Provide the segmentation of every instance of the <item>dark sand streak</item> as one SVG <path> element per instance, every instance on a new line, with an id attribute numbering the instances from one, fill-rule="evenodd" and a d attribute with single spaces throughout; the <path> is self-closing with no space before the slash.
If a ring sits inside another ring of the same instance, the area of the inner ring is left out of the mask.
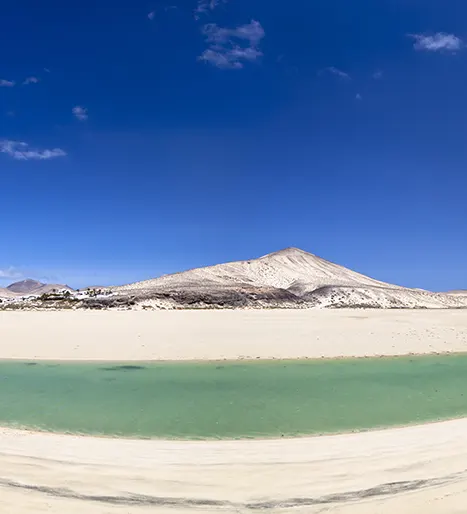
<path id="1" fill-rule="evenodd" d="M 187 498 L 161 497 L 142 495 L 113 496 L 107 495 L 91 495 L 81 494 L 69 489 L 27 484 L 4 478 L 0 478 L 0 487 L 32 491 L 55 497 L 116 505 L 144 507 L 174 507 L 197 508 L 201 507 L 222 508 L 230 507 L 239 509 L 258 510 L 267 510 L 282 508 L 288 508 L 356 502 L 364 500 L 390 496 L 432 488 L 438 487 L 457 482 L 466 476 L 466 471 L 437 478 L 387 483 L 367 489 L 327 495 L 315 498 L 298 498 L 240 503 L 220 500 Z"/>

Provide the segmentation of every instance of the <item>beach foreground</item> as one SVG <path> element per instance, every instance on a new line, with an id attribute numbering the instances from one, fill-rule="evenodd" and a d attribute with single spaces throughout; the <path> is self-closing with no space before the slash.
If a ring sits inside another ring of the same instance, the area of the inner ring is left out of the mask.
<path id="1" fill-rule="evenodd" d="M 0 429 L 0 512 L 23 514 L 35 512 L 82 514 L 220 512 L 237 513 L 250 511 L 351 514 L 452 514 L 464 512 L 467 504 L 467 418 L 413 427 L 311 438 L 203 442 L 111 439 L 39 433 Z M 461 352 L 467 350 L 467 317 L 465 311 L 343 311 L 291 311 L 31 312 L 0 312 L 1 357 L 22 360 L 57 359 L 118 361 L 239 359 L 246 358 L 308 358 Z"/>
<path id="2" fill-rule="evenodd" d="M 130 311 L 72 311 L 0 312 L 0 324 L 1 358 L 36 360 L 91 360 L 114 361 L 255 359 L 319 358 L 440 353 L 467 351 L 467 310 L 341 310 L 280 310 Z"/>
<path id="3" fill-rule="evenodd" d="M 317 513 L 323 511 L 342 514 L 407 513 L 439 514 L 464 512 L 467 501 L 467 474 L 465 470 L 467 455 L 467 419 L 421 426 L 355 434 L 296 439 L 249 441 L 181 442 L 85 438 L 73 436 L 19 432 L 11 430 L 1 430 L 0 473 L 0 512 L 24 514 L 31 512 L 97 514 L 160 512 L 225 512 L 234 513 L 251 511 Z"/>

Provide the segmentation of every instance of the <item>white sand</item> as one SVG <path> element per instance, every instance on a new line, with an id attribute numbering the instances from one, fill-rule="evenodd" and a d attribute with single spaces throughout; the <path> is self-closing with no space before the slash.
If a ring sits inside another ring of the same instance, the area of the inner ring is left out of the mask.
<path id="1" fill-rule="evenodd" d="M 237 311 L 106 311 L 11 312 L 0 311 L 0 358 L 24 359 L 137 360 L 219 359 L 256 358 L 283 358 L 393 355 L 467 351 L 467 310 L 391 310 L 259 310 Z"/>
<path id="2" fill-rule="evenodd" d="M 256 512 L 260 503 L 267 512 L 355 514 L 465 514 L 467 502 L 467 419 L 423 426 L 355 434 L 286 440 L 254 441 L 186 442 L 120 440 L 31 433 L 0 429 L 0 513 L 97 514 Z M 467 311 L 336 311 L 72 312 L 0 312 L 0 357 L 24 359 L 98 359 L 106 360 L 264 358 L 329 357 L 467 351 Z M 157 498 L 173 498 L 170 508 Z M 202 500 L 195 509 L 187 500 Z"/>
<path id="3" fill-rule="evenodd" d="M 29 433 L 4 430 L 0 432 L 0 512 L 11 514 L 47 512 L 52 514 L 175 512 L 251 512 L 250 507 L 267 504 L 266 512 L 278 512 L 368 514 L 445 514 L 467 512 L 467 419 L 422 426 L 356 434 L 285 440 L 213 442 L 181 442 L 104 439 Z M 156 505 L 165 498 L 172 498 L 174 506 Z M 199 509 L 190 508 L 189 500 L 200 500 Z M 216 506 L 206 503 L 213 500 L 219 502 Z"/>

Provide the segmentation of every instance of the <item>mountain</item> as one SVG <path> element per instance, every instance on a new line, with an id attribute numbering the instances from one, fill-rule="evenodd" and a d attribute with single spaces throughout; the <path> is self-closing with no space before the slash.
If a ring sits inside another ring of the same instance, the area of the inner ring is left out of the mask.
<path id="1" fill-rule="evenodd" d="M 112 308 L 135 309 L 187 309 L 262 308 L 385 308 L 389 309 L 442 308 L 467 308 L 467 295 L 461 292 L 445 293 L 435 293 L 418 289 L 410 289 L 376 280 L 297 248 L 289 248 L 255 259 L 233 262 L 189 270 L 131 284 L 96 290 L 86 289 L 80 292 L 74 291 L 69 295 L 55 295 L 40 299 L 22 300 L 22 296 L 37 296 L 56 290 L 71 289 L 66 286 L 45 284 L 30 279 L 10 285 L 7 289 L 0 290 L 0 297 L 5 297 L 2 305 L 18 308 L 79 308 L 103 309 Z"/>
<path id="2" fill-rule="evenodd" d="M 44 285 L 40 282 L 30 279 L 25 280 L 21 281 L 10 284 L 7 288 L 10 292 L 17 293 L 28 293 L 33 291 L 36 289 L 40 288 Z"/>
<path id="3" fill-rule="evenodd" d="M 38 281 L 30 279 L 26 279 L 21 281 L 13 283 L 6 287 L 3 291 L 8 291 L 9 295 L 7 296 L 17 296 L 36 295 L 40 295 L 45 293 L 49 293 L 53 291 L 63 290 L 67 290 L 71 291 L 72 289 L 65 285 L 55 284 L 48 284 L 42 283 Z M 2 291 L 0 289 L 0 296 L 2 295 Z"/>
<path id="4" fill-rule="evenodd" d="M 153 300 L 152 305 L 170 308 L 199 307 L 329 307 L 335 308 L 350 307 L 401 308 L 442 308 L 467 306 L 467 299 L 460 295 L 441 294 L 417 289 L 410 289 L 382 282 L 328 261 L 315 255 L 296 248 L 289 248 L 255 259 L 235 262 L 194 269 L 132 284 L 111 288 L 116 295 L 131 295 L 135 302 Z"/>
<path id="5" fill-rule="evenodd" d="M 229 263 L 194 269 L 120 287 L 116 289 L 120 289 L 187 288 L 225 287 L 246 286 L 269 287 L 289 290 L 295 294 L 302 295 L 324 286 L 356 286 L 397 287 L 365 276 L 297 248 L 288 248 L 256 259 Z"/>

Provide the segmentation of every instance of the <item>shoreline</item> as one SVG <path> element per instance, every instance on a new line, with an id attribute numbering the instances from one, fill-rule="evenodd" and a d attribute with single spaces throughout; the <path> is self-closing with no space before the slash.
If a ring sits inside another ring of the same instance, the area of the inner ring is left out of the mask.
<path id="1" fill-rule="evenodd" d="M 236 365 L 242 363 L 250 364 L 259 363 L 295 363 L 299 362 L 306 363 L 332 362 L 339 361 L 349 361 L 391 359 L 415 357 L 458 356 L 467 355 L 467 347 L 465 351 L 426 352 L 419 353 L 391 354 L 355 355 L 328 357 L 307 357 L 285 358 L 270 358 L 266 357 L 246 358 L 240 357 L 232 359 L 168 359 L 146 360 L 133 360 L 129 361 L 123 360 L 78 359 L 42 358 L 31 359 L 9 358 L 0 358 L 0 363 L 11 363 L 22 364 L 29 366 L 44 364 L 58 365 L 61 364 L 118 364 L 141 365 L 170 364 L 213 364 L 218 363 Z"/>
<path id="2" fill-rule="evenodd" d="M 131 441 L 136 442 L 140 441 L 164 443 L 197 443 L 201 444 L 217 442 L 222 443 L 247 442 L 274 442 L 300 440 L 317 439 L 337 437 L 351 435 L 365 434 L 377 432 L 385 432 L 395 430 L 401 430 L 443 424 L 463 420 L 467 421 L 467 412 L 463 415 L 428 421 L 374 427 L 365 429 L 361 429 L 347 430 L 335 432 L 326 432 L 310 434 L 286 435 L 279 437 L 273 436 L 269 437 L 263 436 L 257 437 L 221 438 L 176 438 L 142 437 L 72 432 L 63 432 L 47 430 L 41 430 L 37 428 L 17 427 L 0 424 L 0 441 L 2 436 L 9 433 L 26 436 L 29 435 L 48 435 L 52 436 L 100 440 Z"/>
<path id="3" fill-rule="evenodd" d="M 218 364 L 235 365 L 243 363 L 246 364 L 268 364 L 290 362 L 290 363 L 307 362 L 312 363 L 325 362 L 348 361 L 391 359 L 406 359 L 410 357 L 432 357 L 466 355 L 467 349 L 464 351 L 453 351 L 437 352 L 367 355 L 342 355 L 334 357 L 297 357 L 275 358 L 265 357 L 247 358 L 239 357 L 236 359 L 168 359 L 146 360 L 135 360 L 131 361 L 121 360 L 77 359 L 51 359 L 45 358 L 29 359 L 7 358 L 0 358 L 0 363 L 7 363 L 22 364 L 29 366 L 44 364 L 58 365 L 63 364 L 121 364 L 136 365 L 175 364 Z"/>

